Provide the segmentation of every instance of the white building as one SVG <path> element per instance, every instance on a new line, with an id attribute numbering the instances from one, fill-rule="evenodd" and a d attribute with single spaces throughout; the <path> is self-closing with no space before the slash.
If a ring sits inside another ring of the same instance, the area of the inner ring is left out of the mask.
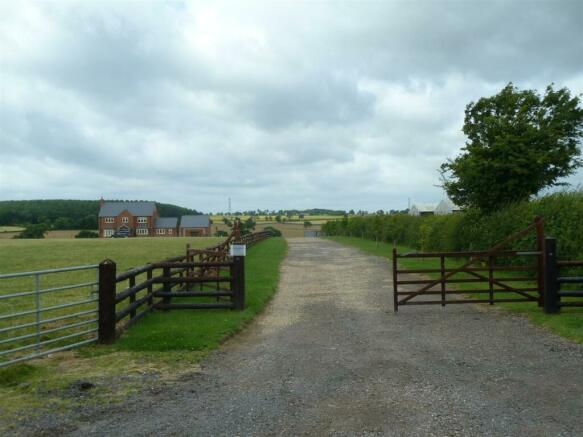
<path id="1" fill-rule="evenodd" d="M 437 205 L 432 203 L 414 203 L 409 210 L 409 215 L 418 216 L 435 215 L 435 212 Z"/>
<path id="2" fill-rule="evenodd" d="M 461 209 L 448 199 L 444 199 L 439 202 L 435 209 L 435 215 L 446 215 L 451 214 L 455 212 L 459 212 Z"/>

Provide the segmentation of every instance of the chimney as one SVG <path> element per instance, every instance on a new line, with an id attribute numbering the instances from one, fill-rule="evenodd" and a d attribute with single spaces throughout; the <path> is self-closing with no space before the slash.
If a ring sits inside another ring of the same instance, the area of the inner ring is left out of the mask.
<path id="1" fill-rule="evenodd" d="M 103 207 L 103 206 L 105 202 L 102 196 L 99 201 L 100 208 Z"/>

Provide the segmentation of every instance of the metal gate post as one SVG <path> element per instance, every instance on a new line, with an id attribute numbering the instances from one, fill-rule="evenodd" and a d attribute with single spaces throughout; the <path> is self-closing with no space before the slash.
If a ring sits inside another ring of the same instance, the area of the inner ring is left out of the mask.
<path id="1" fill-rule="evenodd" d="M 558 289 L 556 255 L 556 240 L 553 238 L 545 238 L 544 265 L 544 312 L 548 314 L 560 312 Z"/>
<path id="2" fill-rule="evenodd" d="M 115 340 L 116 314 L 115 315 L 116 280 L 116 264 L 112 260 L 106 259 L 99 264 L 99 305 L 98 314 L 99 318 L 98 325 L 98 342 L 102 344 L 112 344 Z"/>

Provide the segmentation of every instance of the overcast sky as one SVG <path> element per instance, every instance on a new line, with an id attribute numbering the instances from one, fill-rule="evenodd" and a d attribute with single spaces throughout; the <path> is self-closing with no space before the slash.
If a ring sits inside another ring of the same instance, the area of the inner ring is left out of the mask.
<path id="1" fill-rule="evenodd" d="M 0 199 L 73 198 L 81 199 L 114 198 L 156 200 L 208 211 L 226 211 L 229 196 L 234 210 L 326 207 L 369 210 L 407 208 L 407 201 L 436 202 L 442 198 L 437 167 L 464 146 L 462 128 L 464 108 L 470 101 L 497 93 L 509 80 L 521 88 L 543 89 L 550 81 L 577 94 L 583 93 L 583 1 L 523 1 L 249 2 L 51 1 L 35 2 L 0 0 Z M 583 183 L 583 171 L 569 179 L 575 185 Z"/>

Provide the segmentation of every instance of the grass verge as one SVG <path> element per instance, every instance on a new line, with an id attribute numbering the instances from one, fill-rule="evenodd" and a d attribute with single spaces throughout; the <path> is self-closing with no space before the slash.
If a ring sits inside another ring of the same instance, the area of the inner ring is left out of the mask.
<path id="1" fill-rule="evenodd" d="M 583 343 L 583 308 L 563 308 L 559 314 L 546 314 L 535 303 L 525 302 L 523 303 L 497 303 L 496 306 L 502 309 L 525 317 L 533 323 L 543 327 L 558 335 L 579 343 Z M 331 240 L 339 243 L 357 248 L 365 253 L 390 259 L 392 255 L 392 245 L 387 243 L 377 243 L 373 241 L 352 237 L 326 237 Z M 436 259 L 411 258 L 409 259 L 399 259 L 400 267 L 415 269 L 438 268 Z M 453 268 L 462 265 L 461 260 L 446 259 L 446 268 Z M 472 283 L 464 284 L 456 284 L 455 288 L 460 290 L 476 288 L 476 284 Z M 410 252 L 415 250 L 405 246 L 398 246 L 398 252 Z M 526 285 L 515 281 L 516 287 Z M 438 278 L 439 274 L 429 275 L 429 277 Z M 511 277 L 511 271 L 504 274 Z M 469 294 L 473 297 L 479 297 Z"/>
<path id="2" fill-rule="evenodd" d="M 80 411 L 93 406 L 100 408 L 104 405 L 123 401 L 131 394 L 180 380 L 182 375 L 199 371 L 198 362 L 224 340 L 240 330 L 261 311 L 276 291 L 279 278 L 279 267 L 287 252 L 287 242 L 282 238 L 274 238 L 263 242 L 249 249 L 246 261 L 246 309 L 242 311 L 220 310 L 178 310 L 150 314 L 123 334 L 117 343 L 111 346 L 92 346 L 39 359 L 0 370 L 0 435 L 9 432 L 21 421 L 25 423 L 36 415 L 65 415 L 72 411 Z M 90 382 L 94 386 L 89 390 L 84 390 L 79 381 Z"/>

